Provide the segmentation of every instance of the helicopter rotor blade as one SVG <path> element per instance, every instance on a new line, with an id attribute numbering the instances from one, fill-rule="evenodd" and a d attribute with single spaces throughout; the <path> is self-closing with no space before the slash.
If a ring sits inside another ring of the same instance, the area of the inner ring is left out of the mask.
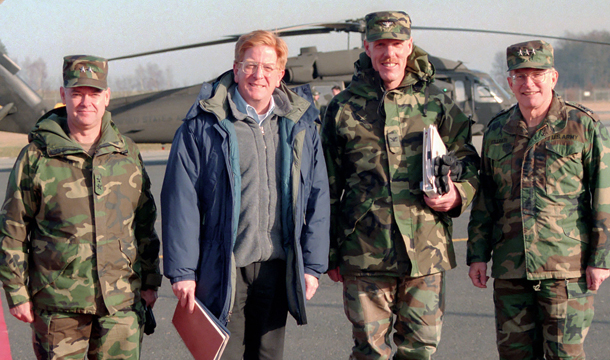
<path id="1" fill-rule="evenodd" d="M 107 60 L 110 61 L 134 58 L 149 55 L 157 54 L 176 51 L 209 46 L 217 45 L 236 42 L 240 36 L 227 36 L 226 38 L 222 39 L 205 42 L 194 44 L 175 47 L 156 50 L 134 54 L 110 58 Z"/>
<path id="2" fill-rule="evenodd" d="M 348 32 L 365 33 L 366 25 L 363 19 L 355 19 L 342 22 L 330 23 L 315 23 L 291 26 L 277 29 L 271 31 L 283 37 L 322 34 L 334 32 Z M 542 38 L 585 43 L 610 46 L 610 42 L 571 38 L 558 36 L 491 30 L 467 28 L 412 26 L 412 30 L 433 31 L 442 31 L 465 32 L 504 35 L 528 36 L 536 38 Z M 149 55 L 210 46 L 236 42 L 242 34 L 225 36 L 223 39 L 214 40 L 200 43 L 150 51 L 134 54 L 116 57 L 107 59 L 110 61 L 134 58 Z"/>
<path id="3" fill-rule="evenodd" d="M 587 43 L 593 44 L 610 46 L 610 42 L 597 41 L 593 40 L 579 39 L 564 37 L 547 35 L 524 33 L 504 31 L 490 30 L 481 29 L 461 28 L 433 27 L 413 26 L 412 25 L 412 29 L 430 31 L 447 31 L 464 32 L 483 33 L 492 34 L 507 35 L 524 36 L 528 36 L 538 38 L 544 38 L 549 39 L 569 41 Z"/>

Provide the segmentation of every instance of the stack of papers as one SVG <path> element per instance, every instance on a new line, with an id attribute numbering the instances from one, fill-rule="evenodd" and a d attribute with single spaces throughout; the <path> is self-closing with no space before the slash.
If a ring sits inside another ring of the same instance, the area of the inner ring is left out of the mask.
<path id="1" fill-rule="evenodd" d="M 424 129 L 423 136 L 423 154 L 422 158 L 423 180 L 421 184 L 421 188 L 428 197 L 434 198 L 439 196 L 438 190 L 435 183 L 436 178 L 434 168 L 434 161 L 436 157 L 444 155 L 447 153 L 446 147 L 438 133 L 437 127 L 434 124 Z"/>

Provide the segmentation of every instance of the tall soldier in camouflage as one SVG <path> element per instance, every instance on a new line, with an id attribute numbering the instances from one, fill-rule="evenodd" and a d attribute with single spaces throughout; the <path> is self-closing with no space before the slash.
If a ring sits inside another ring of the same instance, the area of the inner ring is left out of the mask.
<path id="1" fill-rule="evenodd" d="M 107 86 L 107 60 L 91 56 L 69 56 L 64 58 L 63 76 L 65 85 L 59 90 L 65 106 L 51 111 L 39 120 L 29 135 L 29 144 L 21 152 L 10 175 L 6 197 L 0 216 L 0 275 L 12 315 L 32 326 L 35 353 L 38 359 L 117 359 L 139 359 L 143 308 L 141 298 L 150 306 L 154 305 L 161 280 L 158 264 L 159 240 L 154 229 L 156 209 L 150 190 L 150 183 L 137 147 L 132 141 L 119 133 L 105 109 L 109 102 L 110 90 Z"/>
<path id="2" fill-rule="evenodd" d="M 476 287 L 485 288 L 487 280 L 487 262 L 493 260 L 491 275 L 494 279 L 494 300 L 496 312 L 497 344 L 501 359 L 585 359 L 583 343 L 593 317 L 593 295 L 609 274 L 610 260 L 610 140 L 608 132 L 591 111 L 579 105 L 564 101 L 553 90 L 559 77 L 554 67 L 552 46 L 544 41 L 531 41 L 507 47 L 508 82 L 518 101 L 517 105 L 498 114 L 490 123 L 483 140 L 481 179 L 483 186 L 474 203 L 469 224 L 468 254 L 469 276 Z"/>
<path id="3" fill-rule="evenodd" d="M 414 45 L 410 34 L 411 20 L 405 12 L 379 12 L 366 15 L 366 51 L 355 64 L 355 74 L 349 87 L 332 99 L 325 116 L 322 133 L 331 189 L 331 241 L 329 275 L 334 281 L 344 281 L 344 311 L 353 325 L 354 345 L 350 359 L 389 359 L 392 354 L 390 338 L 391 326 L 395 328 L 394 340 L 397 350 L 394 359 L 430 359 L 439 343 L 444 310 L 445 271 L 456 266 L 452 240 L 452 217 L 457 216 L 468 207 L 478 186 L 477 168 L 479 159 L 471 143 L 470 121 L 447 96 L 430 94 L 434 69 L 425 52 Z M 448 194 L 430 199 L 420 190 L 422 166 L 423 128 L 435 123 L 447 148 L 456 154 L 463 168 L 459 181 L 449 181 Z"/>

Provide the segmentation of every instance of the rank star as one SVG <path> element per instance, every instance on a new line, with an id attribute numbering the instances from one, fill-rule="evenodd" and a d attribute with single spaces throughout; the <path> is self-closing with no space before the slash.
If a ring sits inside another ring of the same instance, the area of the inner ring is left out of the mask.
<path id="1" fill-rule="evenodd" d="M 81 74 L 82 73 L 87 71 L 84 66 L 81 66 L 80 69 Z"/>

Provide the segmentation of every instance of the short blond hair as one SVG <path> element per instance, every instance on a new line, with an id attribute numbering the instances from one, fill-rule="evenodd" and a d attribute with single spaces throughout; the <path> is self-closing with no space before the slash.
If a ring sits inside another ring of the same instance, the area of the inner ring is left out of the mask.
<path id="1" fill-rule="evenodd" d="M 242 35 L 238 40 L 235 47 L 235 63 L 241 62 L 243 59 L 247 50 L 254 47 L 262 45 L 269 46 L 275 49 L 277 57 L 277 64 L 281 71 L 284 69 L 287 62 L 288 50 L 287 46 L 283 39 L 282 39 L 274 33 L 266 30 L 258 30 Z"/>

